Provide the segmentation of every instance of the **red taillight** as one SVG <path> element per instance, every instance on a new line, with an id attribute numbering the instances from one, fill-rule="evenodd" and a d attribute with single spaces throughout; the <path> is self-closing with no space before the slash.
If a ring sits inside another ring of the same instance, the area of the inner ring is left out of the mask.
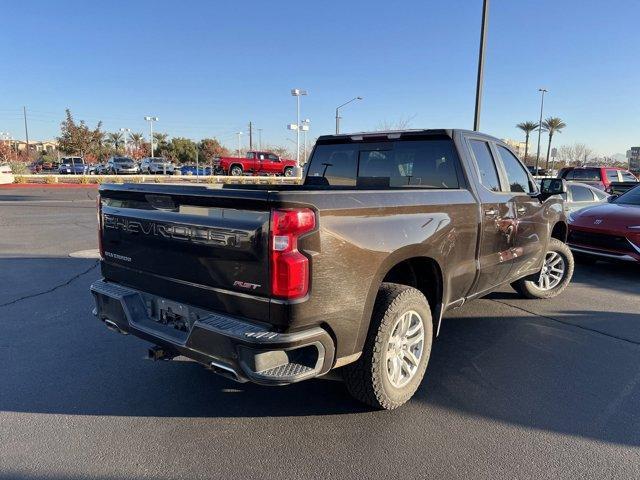
<path id="1" fill-rule="evenodd" d="M 298 237 L 314 229 L 316 224 L 314 211 L 307 209 L 283 209 L 281 210 L 273 210 L 271 214 L 270 243 L 271 267 L 271 291 L 274 296 L 290 299 L 302 297 L 307 294 L 309 283 L 309 259 L 297 250 Z"/>
<path id="2" fill-rule="evenodd" d="M 101 196 L 98 193 L 96 200 L 97 205 L 98 235 L 98 242 L 100 258 L 103 259 L 104 257 L 103 238 L 102 240 L 103 233 L 102 210 Z"/>

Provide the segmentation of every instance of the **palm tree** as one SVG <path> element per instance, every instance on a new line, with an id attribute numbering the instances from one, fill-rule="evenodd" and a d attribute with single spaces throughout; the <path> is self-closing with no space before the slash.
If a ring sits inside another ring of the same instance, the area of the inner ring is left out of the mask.
<path id="1" fill-rule="evenodd" d="M 107 133 L 105 143 L 114 147 L 115 150 L 117 154 L 117 152 L 119 144 L 123 141 L 123 136 L 121 132 L 117 132 L 113 133 Z"/>
<path id="2" fill-rule="evenodd" d="M 520 129 L 525 132 L 526 137 L 525 138 L 525 145 L 524 162 L 526 163 L 528 155 L 528 147 L 529 137 L 531 132 L 538 128 L 538 123 L 527 121 L 528 122 L 523 122 L 516 125 L 516 127 Z"/>
<path id="3" fill-rule="evenodd" d="M 130 139 L 135 148 L 138 149 L 143 145 L 144 141 L 144 135 L 141 133 L 131 133 L 130 135 Z"/>
<path id="4" fill-rule="evenodd" d="M 566 125 L 560 118 L 556 117 L 548 117 L 542 124 L 543 129 L 548 130 L 549 137 L 547 153 L 546 162 L 546 169 L 550 168 L 549 167 L 549 159 L 551 150 L 552 138 L 555 132 L 561 133 L 562 129 L 566 127 Z"/>

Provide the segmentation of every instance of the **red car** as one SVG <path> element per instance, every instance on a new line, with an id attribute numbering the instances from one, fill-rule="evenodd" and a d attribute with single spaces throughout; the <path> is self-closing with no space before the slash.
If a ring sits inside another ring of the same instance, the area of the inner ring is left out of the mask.
<path id="1" fill-rule="evenodd" d="M 568 215 L 569 227 L 569 233 L 567 242 L 576 257 L 584 260 L 609 259 L 640 262 L 640 185 L 607 203 L 573 212 Z"/>
<path id="2" fill-rule="evenodd" d="M 238 176 L 248 173 L 257 174 L 293 176 L 296 161 L 283 159 L 277 155 L 271 152 L 261 151 L 248 151 L 245 157 L 221 157 L 214 161 L 214 173 L 218 174 Z"/>
<path id="3" fill-rule="evenodd" d="M 558 178 L 563 178 L 568 181 L 575 181 L 589 184 L 610 193 L 608 189 L 611 182 L 638 182 L 638 180 L 630 171 L 617 167 L 565 167 L 560 170 L 558 174 Z"/>

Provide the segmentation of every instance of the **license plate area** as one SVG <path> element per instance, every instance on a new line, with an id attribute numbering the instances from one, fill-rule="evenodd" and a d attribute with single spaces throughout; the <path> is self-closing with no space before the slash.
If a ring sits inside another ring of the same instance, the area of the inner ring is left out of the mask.
<path id="1" fill-rule="evenodd" d="M 142 296 L 148 317 L 147 326 L 171 336 L 182 341 L 186 340 L 192 328 L 196 321 L 211 314 L 205 310 L 178 302 L 147 294 L 142 294 Z"/>

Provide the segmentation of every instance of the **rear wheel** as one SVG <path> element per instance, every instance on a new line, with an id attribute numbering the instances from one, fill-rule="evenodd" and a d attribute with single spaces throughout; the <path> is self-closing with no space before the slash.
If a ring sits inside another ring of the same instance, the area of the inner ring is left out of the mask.
<path id="1" fill-rule="evenodd" d="M 354 363 L 344 367 L 344 378 L 348 391 L 357 399 L 375 408 L 390 410 L 399 407 L 412 397 L 423 379 L 431 351 L 433 328 L 429 305 L 423 294 L 418 290 L 409 286 L 390 283 L 383 283 L 377 297 L 369 331 L 361 357 Z"/>
<path id="2" fill-rule="evenodd" d="M 293 176 L 293 169 L 292 167 L 288 167 L 284 169 L 284 175 L 285 177 L 289 177 Z"/>
<path id="3" fill-rule="evenodd" d="M 531 276 L 518 280 L 511 285 L 518 293 L 527 298 L 533 299 L 552 298 L 563 292 L 570 283 L 574 270 L 574 260 L 573 255 L 569 247 L 558 239 L 552 238 L 549 243 L 548 251 L 545 256 L 545 260 L 541 271 Z"/>
<path id="4" fill-rule="evenodd" d="M 241 176 L 243 175 L 243 171 L 242 167 L 238 165 L 235 165 L 231 167 L 230 171 L 230 175 L 233 176 Z"/>

